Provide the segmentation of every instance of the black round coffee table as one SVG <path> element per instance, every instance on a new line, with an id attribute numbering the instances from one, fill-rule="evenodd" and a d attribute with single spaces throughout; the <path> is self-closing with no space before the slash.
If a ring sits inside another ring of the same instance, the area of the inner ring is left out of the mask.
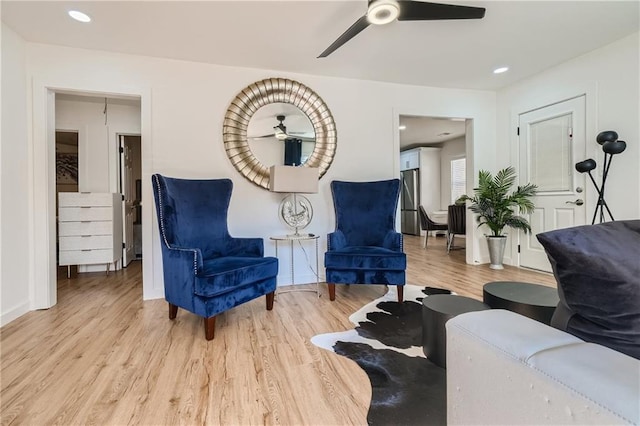
<path id="1" fill-rule="evenodd" d="M 446 294 L 436 294 L 424 298 L 422 302 L 422 328 L 423 332 L 422 337 L 423 351 L 427 358 L 439 367 L 446 368 L 446 334 L 445 323 L 450 319 L 460 314 L 468 312 L 486 310 L 491 308 L 478 300 L 463 296 Z"/>
<path id="2" fill-rule="evenodd" d="M 536 284 L 520 282 L 498 281 L 485 284 L 483 288 L 483 301 L 493 309 L 504 309 L 512 311 L 549 325 L 554 312 L 559 300 L 556 288 Z"/>

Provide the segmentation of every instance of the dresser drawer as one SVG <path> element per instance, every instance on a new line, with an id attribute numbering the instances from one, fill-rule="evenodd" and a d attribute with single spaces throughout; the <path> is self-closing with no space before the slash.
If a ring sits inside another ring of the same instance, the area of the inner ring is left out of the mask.
<path id="1" fill-rule="evenodd" d="M 70 236 L 97 235 L 112 235 L 113 231 L 113 223 L 110 221 L 89 221 L 81 222 L 59 222 L 58 227 L 58 233 L 59 237 Z"/>
<path id="2" fill-rule="evenodd" d="M 79 250 L 59 251 L 59 265 L 64 266 L 68 265 L 91 264 L 110 263 L 114 261 L 113 249 L 93 249 L 89 250 Z"/>
<path id="3" fill-rule="evenodd" d="M 112 235 L 87 235 L 83 236 L 75 236 L 59 237 L 59 251 L 90 249 L 113 249 L 114 241 Z"/>
<path id="4" fill-rule="evenodd" d="M 66 207 L 59 209 L 59 216 L 58 218 L 60 222 L 71 221 L 90 221 L 97 220 L 112 221 L 114 213 L 113 208 L 109 207 Z"/>
<path id="5" fill-rule="evenodd" d="M 59 199 L 58 203 L 59 207 L 69 207 L 92 206 L 97 206 L 110 207 L 113 205 L 114 197 L 113 193 L 70 192 L 69 193 L 61 192 L 59 195 Z"/>

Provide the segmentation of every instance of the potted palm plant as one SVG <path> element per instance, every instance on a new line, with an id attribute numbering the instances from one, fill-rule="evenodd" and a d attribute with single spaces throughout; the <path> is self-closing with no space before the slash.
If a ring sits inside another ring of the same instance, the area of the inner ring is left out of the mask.
<path id="1" fill-rule="evenodd" d="M 488 243 L 491 264 L 490 269 L 503 269 L 502 263 L 506 241 L 506 236 L 503 232 L 504 228 L 508 227 L 521 230 L 527 233 L 532 230 L 527 219 L 517 214 L 518 209 L 520 213 L 531 213 L 535 209 L 531 198 L 537 192 L 537 186 L 529 183 L 523 186 L 518 186 L 516 190 L 509 194 L 511 188 L 517 179 L 514 167 L 507 167 L 497 172 L 494 178 L 490 172 L 480 169 L 478 187 L 474 189 L 474 197 L 463 195 L 460 200 L 470 201 L 469 209 L 477 215 L 478 226 L 485 225 L 491 230 L 491 235 L 486 235 Z"/>

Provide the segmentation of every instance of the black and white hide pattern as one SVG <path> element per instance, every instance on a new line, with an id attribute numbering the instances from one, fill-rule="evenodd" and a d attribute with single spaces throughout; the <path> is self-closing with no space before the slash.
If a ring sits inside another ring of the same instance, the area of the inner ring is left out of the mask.
<path id="1" fill-rule="evenodd" d="M 364 306 L 348 318 L 357 326 L 353 330 L 314 336 L 311 342 L 318 346 L 349 358 L 357 363 L 368 375 L 372 388 L 372 399 L 367 419 L 369 425 L 446 425 L 446 371 L 427 360 L 422 350 L 422 299 L 433 294 L 451 294 L 450 290 L 410 285 L 405 285 L 404 291 L 405 301 L 401 304 L 397 302 L 396 287 L 392 286 L 384 296 Z"/>

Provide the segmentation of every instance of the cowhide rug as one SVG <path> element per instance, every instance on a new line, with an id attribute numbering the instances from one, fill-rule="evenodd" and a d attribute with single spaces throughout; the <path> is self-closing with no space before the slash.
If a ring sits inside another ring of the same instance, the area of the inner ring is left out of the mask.
<path id="1" fill-rule="evenodd" d="M 367 420 L 372 425 L 446 425 L 446 371 L 427 360 L 422 349 L 422 299 L 432 294 L 451 294 L 449 290 L 409 285 L 405 285 L 403 304 L 397 303 L 396 287 L 392 286 L 384 296 L 364 306 L 348 318 L 357 326 L 352 330 L 314 336 L 311 340 L 315 345 L 352 359 L 368 374 L 372 388 L 372 398 Z"/>

